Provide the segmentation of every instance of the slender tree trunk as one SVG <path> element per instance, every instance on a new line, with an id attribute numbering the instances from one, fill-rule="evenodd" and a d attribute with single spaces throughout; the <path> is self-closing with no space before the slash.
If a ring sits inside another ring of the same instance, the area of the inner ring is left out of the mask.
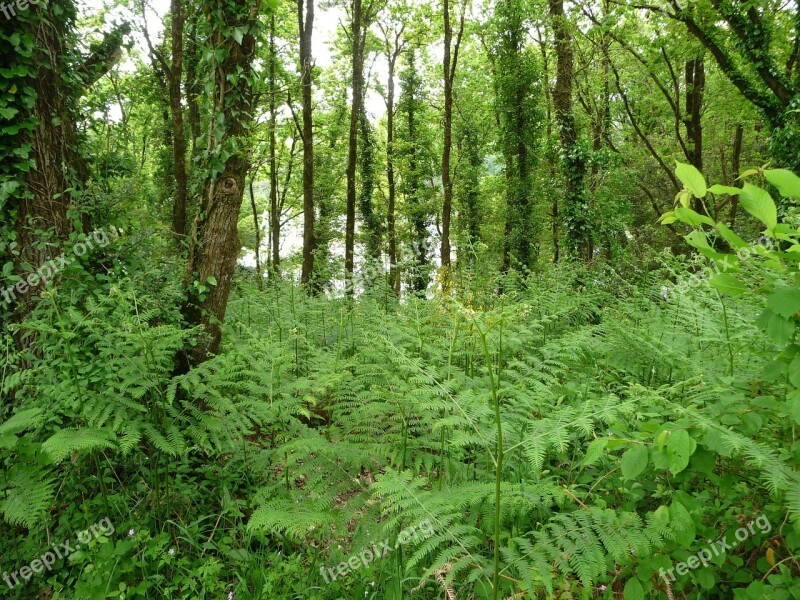
<path id="1" fill-rule="evenodd" d="M 238 4 L 225 14 L 225 23 L 216 23 L 215 34 L 219 45 L 224 51 L 224 57 L 215 70 L 215 97 L 214 115 L 220 115 L 225 127 L 223 136 L 219 143 L 231 153 L 221 174 L 206 181 L 201 214 L 197 221 L 190 248 L 186 283 L 187 297 L 183 312 L 189 324 L 202 326 L 203 332 L 195 347 L 186 349 L 186 362 L 196 364 L 202 362 L 218 352 L 221 340 L 221 325 L 224 321 L 236 263 L 241 248 L 237 228 L 249 163 L 244 146 L 252 126 L 253 95 L 250 83 L 256 42 L 252 33 L 257 21 L 258 3 Z M 243 27 L 246 31 L 240 42 L 225 32 Z"/>
<path id="2" fill-rule="evenodd" d="M 277 117 L 276 94 L 276 59 L 277 61 L 275 38 L 275 16 L 273 13 L 270 17 L 269 44 L 270 60 L 269 76 L 270 96 L 270 139 L 269 143 L 270 149 L 270 232 L 271 236 L 272 264 L 271 274 L 274 278 L 279 276 L 280 260 L 280 235 L 281 229 L 278 190 L 277 149 L 276 139 Z"/>
<path id="3" fill-rule="evenodd" d="M 734 180 L 740 176 L 741 164 L 740 165 L 743 142 L 744 125 L 738 122 L 735 134 L 731 167 L 732 173 L 731 175 Z M 730 221 L 731 227 L 735 223 L 739 202 L 739 197 L 735 195 L 731 197 Z"/>
<path id="4" fill-rule="evenodd" d="M 703 57 L 688 60 L 685 65 L 685 105 L 686 109 L 684 118 L 687 136 L 690 163 L 700 171 L 703 172 L 703 141 L 701 115 L 705 82 L 705 77 Z M 704 211 L 702 200 L 695 198 L 693 204 L 694 210 L 701 213 Z"/>
<path id="5" fill-rule="evenodd" d="M 364 37 L 362 33 L 362 0 L 352 0 L 352 26 L 351 30 L 352 44 L 352 98 L 349 133 L 348 161 L 346 170 L 347 184 L 346 224 L 345 243 L 345 284 L 347 296 L 352 296 L 353 292 L 354 250 L 355 236 L 356 190 L 356 171 L 358 159 L 358 136 L 359 122 L 363 97 L 363 89 Z"/>
<path id="6" fill-rule="evenodd" d="M 387 52 L 388 66 L 389 64 L 387 83 L 387 146 L 386 150 L 387 170 L 388 194 L 387 221 L 387 230 L 389 261 L 390 266 L 389 275 L 389 285 L 398 296 L 400 292 L 400 275 L 398 267 L 398 259 L 396 225 L 396 186 L 394 166 L 394 145 L 395 87 L 394 78 L 396 63 L 400 53 L 399 33 L 395 40 L 395 49 L 391 55 Z"/>
<path id="7" fill-rule="evenodd" d="M 251 208 L 254 222 L 255 238 L 255 256 L 257 279 L 259 289 L 263 289 L 262 264 L 261 266 L 260 250 L 262 241 L 261 238 L 261 229 L 254 191 L 254 181 L 257 171 L 251 175 L 249 183 L 249 195 Z"/>
<path id="8" fill-rule="evenodd" d="M 442 155 L 442 180 L 444 197 L 442 213 L 441 262 L 443 273 L 443 286 L 449 278 L 449 271 L 451 264 L 450 226 L 453 191 L 450 162 L 452 142 L 453 75 L 455 71 L 455 65 L 451 66 L 452 29 L 450 19 L 450 5 L 449 0 L 444 0 L 443 5 L 444 33 L 444 49 L 443 66 L 444 88 L 444 135 Z"/>
<path id="9" fill-rule="evenodd" d="M 314 14 L 314 0 L 297 0 L 300 51 L 302 99 L 303 141 L 303 205 L 304 221 L 303 244 L 303 260 L 301 278 L 301 283 L 307 286 L 312 295 L 318 293 L 319 289 L 314 276 L 314 263 L 316 247 L 314 201 L 314 163 L 312 97 L 312 38 Z M 305 3 L 305 18 L 304 14 L 304 1 Z"/>
<path id="10" fill-rule="evenodd" d="M 186 141 L 184 127 L 181 87 L 183 76 L 183 54 L 184 20 L 182 9 L 181 0 L 171 0 L 171 17 L 172 61 L 168 77 L 170 108 L 173 127 L 172 137 L 174 161 L 175 189 L 175 198 L 173 206 L 173 231 L 179 242 L 184 243 L 187 231 L 187 200 L 188 192 L 186 157 Z"/>

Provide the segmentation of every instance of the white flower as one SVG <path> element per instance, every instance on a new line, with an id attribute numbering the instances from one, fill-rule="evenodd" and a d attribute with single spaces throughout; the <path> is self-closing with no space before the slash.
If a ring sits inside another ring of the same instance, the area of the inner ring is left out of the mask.
<path id="1" fill-rule="evenodd" d="M 168 551 L 169 556 L 170 555 L 174 555 L 175 554 L 175 550 L 174 548 L 170 548 Z"/>
<path id="2" fill-rule="evenodd" d="M 133 529 L 129 529 L 128 534 L 129 537 L 133 537 L 135 534 L 135 530 Z"/>

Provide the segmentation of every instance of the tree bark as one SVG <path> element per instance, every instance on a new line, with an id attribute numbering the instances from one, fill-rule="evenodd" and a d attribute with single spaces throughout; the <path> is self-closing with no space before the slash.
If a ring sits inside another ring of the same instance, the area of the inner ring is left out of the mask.
<path id="1" fill-rule="evenodd" d="M 703 171 L 703 141 L 701 115 L 704 90 L 705 86 L 705 76 L 703 58 L 699 57 L 685 62 L 685 115 L 684 119 L 688 144 L 688 158 L 691 165 L 695 167 L 701 172 Z M 703 212 L 703 201 L 694 197 L 693 208 L 698 214 Z"/>
<path id="2" fill-rule="evenodd" d="M 270 57 L 269 79 L 270 93 L 270 139 L 269 143 L 270 149 L 270 228 L 272 257 L 271 276 L 278 278 L 280 271 L 280 233 L 281 229 L 278 190 L 278 177 L 276 147 L 277 108 L 276 103 L 276 69 L 277 51 L 275 41 L 275 14 L 270 17 L 269 47 Z"/>
<path id="3" fill-rule="evenodd" d="M 183 53 L 184 19 L 182 9 L 181 0 L 171 0 L 171 18 L 172 56 L 171 67 L 168 72 L 170 107 L 173 129 L 172 137 L 174 160 L 175 188 L 176 197 L 173 206 L 173 231 L 179 242 L 184 243 L 187 230 L 187 205 L 188 189 L 186 159 L 186 140 L 184 126 L 181 86 L 183 79 Z"/>
<path id="4" fill-rule="evenodd" d="M 243 199 L 245 180 L 250 167 L 245 148 L 245 139 L 249 135 L 253 119 L 253 96 L 250 83 L 256 42 L 252 32 L 257 22 L 258 2 L 239 5 L 225 15 L 225 23 L 216 23 L 215 34 L 225 56 L 215 70 L 214 114 L 221 114 L 225 127 L 223 136 L 219 143 L 230 155 L 221 174 L 206 181 L 201 212 L 197 220 L 190 248 L 186 283 L 187 299 L 182 310 L 189 324 L 202 326 L 202 332 L 195 346 L 186 350 L 186 363 L 199 364 L 218 352 L 221 340 L 221 325 L 224 321 L 236 263 L 241 246 L 239 240 L 237 225 Z M 238 29 L 246 30 L 239 44 L 232 35 L 223 32 Z"/>
<path id="5" fill-rule="evenodd" d="M 555 39 L 556 65 L 556 81 L 553 93 L 553 102 L 561 140 L 562 152 L 565 157 L 563 165 L 566 193 L 564 210 L 567 233 L 567 244 L 572 253 L 578 255 L 587 263 L 590 259 L 590 236 L 588 219 L 586 214 L 588 206 L 585 197 L 585 181 L 587 174 L 586 158 L 580 148 L 576 123 L 572 107 L 573 78 L 574 74 L 572 41 L 562 0 L 548 0 L 550 16 Z"/>
<path id="6" fill-rule="evenodd" d="M 312 38 L 314 14 L 314 0 L 297 0 L 297 8 L 299 32 L 302 100 L 303 178 L 303 209 L 304 219 L 303 242 L 303 259 L 301 277 L 301 283 L 307 286 L 310 293 L 315 294 L 319 292 L 319 286 L 315 280 L 314 265 L 316 246 L 314 202 L 314 161 L 313 138 L 312 77 Z"/>
<path id="7" fill-rule="evenodd" d="M 360 115 L 362 108 L 364 77 L 363 70 L 365 37 L 362 31 L 362 0 L 352 0 L 352 19 L 351 30 L 352 54 L 352 96 L 349 133 L 348 161 L 346 170 L 347 186 L 345 249 L 345 282 L 346 294 L 350 297 L 354 294 L 353 285 L 355 231 L 356 195 L 356 172 L 358 157 L 358 135 Z"/>

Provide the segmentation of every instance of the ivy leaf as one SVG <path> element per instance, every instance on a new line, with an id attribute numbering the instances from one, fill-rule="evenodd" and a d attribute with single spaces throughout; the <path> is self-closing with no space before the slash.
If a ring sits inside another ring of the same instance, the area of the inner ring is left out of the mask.
<path id="1" fill-rule="evenodd" d="M 764 175 L 768 182 L 777 188 L 782 196 L 800 199 L 800 178 L 792 172 L 784 169 L 763 170 Z"/>
<path id="2" fill-rule="evenodd" d="M 709 280 L 710 285 L 722 293 L 732 296 L 737 296 L 743 294 L 746 290 L 745 285 L 734 276 L 728 273 L 719 273 Z"/>
<path id="3" fill-rule="evenodd" d="M 621 458 L 621 470 L 625 480 L 630 480 L 635 478 L 647 467 L 648 461 L 648 448 L 643 444 L 636 444 L 624 453 Z"/>
<path id="4" fill-rule="evenodd" d="M 697 198 L 704 198 L 707 193 L 707 189 L 705 180 L 702 174 L 692 165 L 681 163 L 676 161 L 676 176 L 693 195 Z"/>
<path id="5" fill-rule="evenodd" d="M 784 286 L 775 289 L 767 298 L 767 307 L 773 312 L 787 319 L 791 317 L 800 310 L 800 288 Z"/>
<path id="6" fill-rule="evenodd" d="M 775 203 L 767 191 L 760 188 L 749 183 L 745 183 L 742 192 L 740 202 L 743 207 L 753 216 L 766 225 L 769 230 L 774 229 L 777 224 L 777 211 Z"/>

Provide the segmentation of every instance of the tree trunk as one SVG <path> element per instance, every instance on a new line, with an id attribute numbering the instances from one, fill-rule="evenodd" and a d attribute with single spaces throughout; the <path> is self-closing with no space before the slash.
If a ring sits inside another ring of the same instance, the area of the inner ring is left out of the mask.
<path id="1" fill-rule="evenodd" d="M 304 220 L 303 243 L 303 257 L 301 283 L 307 286 L 312 295 L 319 292 L 319 286 L 315 280 L 314 263 L 316 247 L 314 201 L 314 161 L 313 138 L 312 89 L 312 39 L 314 12 L 314 0 L 305 0 L 305 19 L 303 14 L 304 10 L 304 0 L 297 0 L 300 51 L 302 99 L 303 143 L 303 208 Z"/>
<path id="2" fill-rule="evenodd" d="M 579 256 L 587 263 L 590 259 L 590 235 L 587 211 L 588 207 L 585 195 L 585 183 L 587 175 L 587 163 L 585 153 L 579 142 L 577 128 L 572 108 L 573 79 L 574 75 L 572 41 L 562 0 L 548 0 L 550 16 L 555 40 L 556 63 L 556 81 L 553 93 L 553 102 L 564 158 L 563 165 L 566 193 L 564 209 L 564 215 L 567 234 L 567 245 L 572 254 Z"/>
<path id="3" fill-rule="evenodd" d="M 277 115 L 276 96 L 276 69 L 277 51 L 275 41 L 275 16 L 273 13 L 270 18 L 269 44 L 270 60 L 269 76 L 270 96 L 270 182 L 270 226 L 272 257 L 272 265 L 271 274 L 274 278 L 279 276 L 280 260 L 280 233 L 281 229 L 278 190 L 278 176 L 276 151 L 277 147 L 276 140 Z"/>
<path id="4" fill-rule="evenodd" d="M 735 185 L 735 179 L 739 177 L 741 166 L 740 162 L 742 150 L 744 126 L 740 121 L 737 125 L 734 140 L 733 153 L 731 165 L 732 175 Z M 730 225 L 733 226 L 736 220 L 739 201 L 738 195 L 731 196 Z"/>
<path id="5" fill-rule="evenodd" d="M 225 56 L 215 70 L 214 115 L 221 115 L 225 128 L 220 144 L 230 155 L 221 174 L 206 181 L 201 213 L 197 221 L 190 249 L 186 285 L 188 298 L 182 310 L 189 324 L 202 326 L 203 332 L 195 347 L 186 349 L 189 363 L 198 364 L 218 352 L 221 339 L 221 325 L 224 321 L 235 268 L 241 246 L 239 240 L 237 227 L 249 165 L 244 142 L 250 131 L 252 123 L 253 96 L 250 83 L 256 42 L 252 32 L 257 22 L 257 3 L 236 6 L 225 14 L 225 22 L 216 24 L 216 36 Z M 238 28 L 247 30 L 239 44 L 233 36 L 223 33 Z"/>
<path id="6" fill-rule="evenodd" d="M 387 230 L 389 261 L 390 268 L 389 273 L 389 286 L 398 296 L 400 293 L 400 275 L 398 267 L 398 260 L 396 226 L 396 186 L 394 166 L 394 148 L 395 86 L 394 77 L 397 60 L 400 54 L 401 47 L 400 42 L 400 33 L 395 37 L 395 46 L 392 53 L 387 52 L 388 67 L 387 88 L 387 145 L 386 150 L 388 195 L 387 218 Z"/>
<path id="7" fill-rule="evenodd" d="M 254 191 L 254 181 L 257 171 L 252 173 L 249 183 L 249 195 L 251 208 L 254 222 L 255 240 L 255 256 L 257 279 L 259 289 L 263 289 L 263 285 L 262 268 L 260 255 L 261 241 L 261 227 L 258 214 Z"/>
<path id="8" fill-rule="evenodd" d="M 703 171 L 703 145 L 701 114 L 705 82 L 703 57 L 688 60 L 685 65 L 685 126 L 687 135 L 689 162 L 701 172 Z M 700 214 L 704 212 L 702 199 L 694 198 L 693 209 Z"/>
<path id="9" fill-rule="evenodd" d="M 183 52 L 184 18 L 182 11 L 181 0 L 171 0 L 171 21 L 172 55 L 171 67 L 168 76 L 170 109 L 173 127 L 172 135 L 174 162 L 175 188 L 175 198 L 173 206 L 173 231 L 179 242 L 184 243 L 187 230 L 187 190 L 186 143 L 181 92 L 181 85 L 183 78 Z"/>
<path id="10" fill-rule="evenodd" d="M 455 65 L 451 66 L 451 55 L 452 29 L 450 19 L 450 5 L 449 0 L 444 0 L 443 5 L 444 33 L 444 49 L 443 66 L 444 88 L 444 135 L 442 155 L 442 173 L 443 195 L 441 251 L 441 264 L 443 272 L 443 286 L 449 278 L 449 270 L 451 265 L 450 227 L 452 204 L 453 188 L 450 163 L 452 140 L 453 77 L 455 70 Z"/>
<path id="11" fill-rule="evenodd" d="M 362 33 L 362 0 L 352 0 L 352 25 L 351 29 L 352 45 L 352 98 L 349 133 L 348 161 L 346 170 L 347 184 L 346 224 L 345 241 L 345 286 L 347 295 L 352 297 L 353 289 L 356 197 L 356 170 L 358 158 L 358 136 L 359 122 L 363 97 L 363 87 L 364 37 Z"/>

